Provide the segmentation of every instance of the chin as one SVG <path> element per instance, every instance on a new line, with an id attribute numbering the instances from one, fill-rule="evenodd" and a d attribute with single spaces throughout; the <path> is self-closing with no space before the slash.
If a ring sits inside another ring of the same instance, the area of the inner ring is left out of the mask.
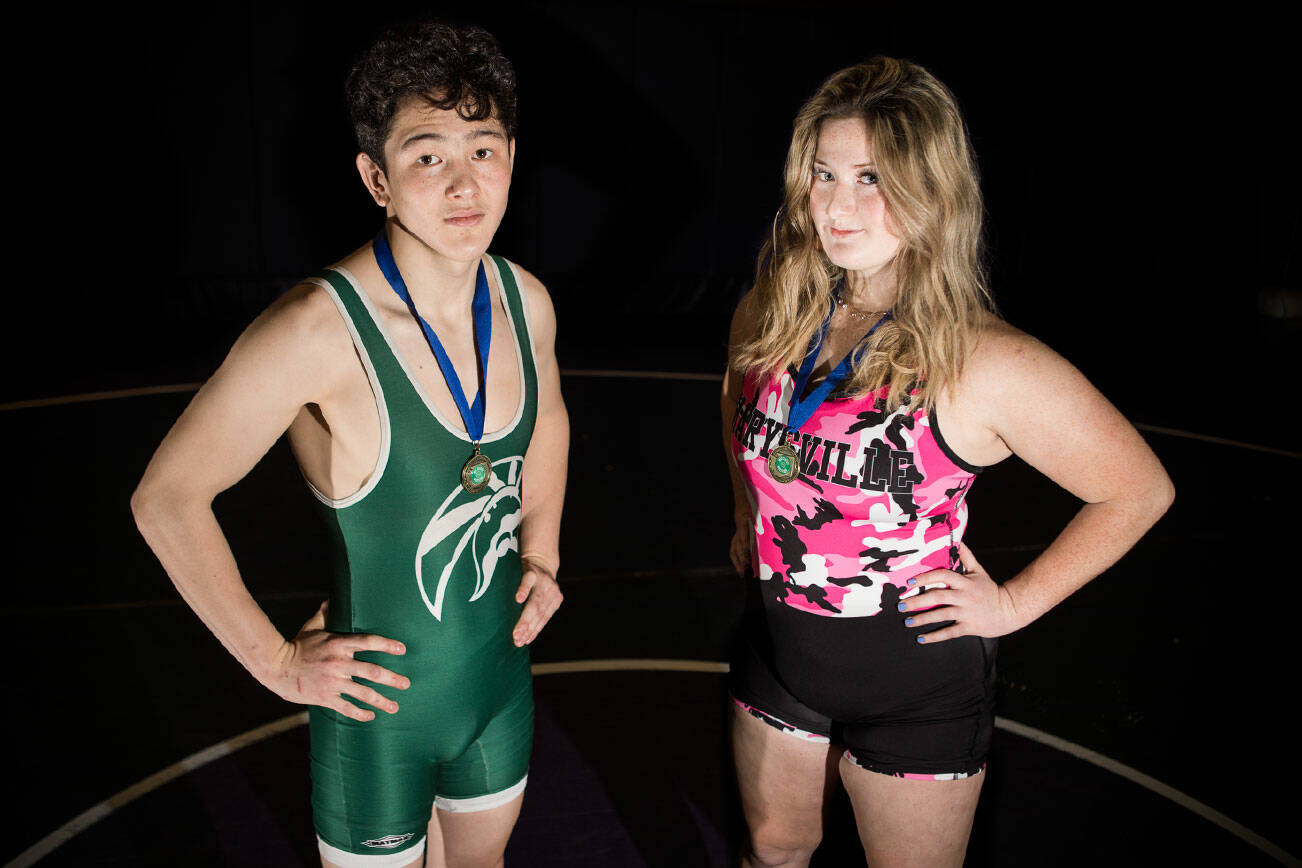
<path id="1" fill-rule="evenodd" d="M 887 267 L 894 257 L 894 251 L 890 257 L 885 257 L 844 250 L 833 250 L 826 254 L 833 265 L 847 271 L 858 271 L 875 273 Z"/>
<path id="2" fill-rule="evenodd" d="M 439 245 L 439 252 L 450 259 L 465 261 L 477 259 L 487 251 L 492 242 L 492 234 L 481 238 L 464 238 L 451 241 Z"/>

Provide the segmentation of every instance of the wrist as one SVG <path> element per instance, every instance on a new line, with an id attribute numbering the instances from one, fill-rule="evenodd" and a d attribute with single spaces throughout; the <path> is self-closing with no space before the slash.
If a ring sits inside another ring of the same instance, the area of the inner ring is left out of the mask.
<path id="1" fill-rule="evenodd" d="M 1006 632 L 1010 633 L 1023 628 L 1035 620 L 1038 615 L 1030 612 L 1030 607 L 1025 600 L 1021 600 L 1014 590 L 1007 583 L 999 587 L 1002 609 L 1009 628 Z"/>
<path id="2" fill-rule="evenodd" d="M 559 558 L 553 554 L 550 558 L 547 554 L 536 551 L 528 551 L 521 554 L 521 560 L 525 567 L 543 572 L 555 581 L 559 568 Z"/>
<path id="3" fill-rule="evenodd" d="M 270 655 L 256 657 L 249 660 L 246 666 L 257 681 L 267 687 L 274 690 L 276 684 L 282 680 L 287 669 L 294 656 L 295 648 L 293 642 L 282 638 L 281 643 Z"/>

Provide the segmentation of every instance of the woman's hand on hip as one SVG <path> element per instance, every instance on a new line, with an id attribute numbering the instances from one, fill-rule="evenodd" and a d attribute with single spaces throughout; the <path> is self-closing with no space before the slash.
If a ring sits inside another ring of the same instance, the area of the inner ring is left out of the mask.
<path id="1" fill-rule="evenodd" d="M 909 579 L 911 587 L 927 590 L 900 601 L 899 612 L 908 613 L 905 622 L 907 627 L 916 628 L 947 621 L 955 622 L 949 626 L 916 636 L 919 643 L 930 644 L 962 636 L 973 635 L 990 638 L 1006 635 L 1025 626 L 1018 614 L 1012 595 L 992 579 L 965 544 L 960 544 L 959 555 L 964 572 L 934 570 Z"/>

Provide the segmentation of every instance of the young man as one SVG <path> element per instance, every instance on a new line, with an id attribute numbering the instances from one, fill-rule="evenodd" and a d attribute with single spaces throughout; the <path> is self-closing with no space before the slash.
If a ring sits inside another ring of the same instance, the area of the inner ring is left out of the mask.
<path id="1" fill-rule="evenodd" d="M 427 22 L 385 32 L 359 59 L 348 79 L 349 104 L 359 141 L 358 172 L 387 221 L 375 240 L 282 297 L 250 326 L 162 443 L 131 502 L 139 527 L 188 603 L 226 647 L 261 683 L 289 701 L 311 705 L 314 819 L 325 866 L 394 866 L 425 865 L 497 866 L 520 809 L 531 745 L 532 713 L 528 647 L 562 601 L 555 579 L 569 430 L 554 352 L 555 317 L 548 295 L 536 278 L 486 251 L 505 211 L 514 155 L 514 72 L 488 32 Z M 286 430 L 304 476 L 320 501 L 337 548 L 332 597 L 291 641 L 282 637 L 249 594 L 210 507 L 214 496 L 240 479 Z"/>

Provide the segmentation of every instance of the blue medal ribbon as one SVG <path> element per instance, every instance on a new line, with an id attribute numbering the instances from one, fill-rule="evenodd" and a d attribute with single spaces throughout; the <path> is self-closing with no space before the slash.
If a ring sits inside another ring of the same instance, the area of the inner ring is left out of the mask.
<path id="1" fill-rule="evenodd" d="M 787 430 L 783 435 L 783 443 L 789 433 L 797 431 L 813 414 L 831 392 L 847 378 L 853 365 L 853 360 L 859 347 L 884 323 L 892 317 L 889 311 L 884 314 L 816 388 L 807 396 L 802 397 L 819 355 L 835 309 L 835 304 L 811 341 L 809 349 L 793 385 L 793 391 L 788 413 Z"/>
<path id="2" fill-rule="evenodd" d="M 385 230 L 381 229 L 373 242 L 373 250 L 379 268 L 395 292 L 405 303 L 421 327 L 427 342 L 437 361 L 472 442 L 477 445 L 483 436 L 485 417 L 487 370 L 491 339 L 492 321 L 490 296 L 485 269 L 482 260 L 478 266 L 472 309 L 477 353 L 480 365 L 480 376 L 475 400 L 472 404 L 466 398 L 456 372 L 437 335 L 419 313 L 395 261 L 386 237 Z"/>

